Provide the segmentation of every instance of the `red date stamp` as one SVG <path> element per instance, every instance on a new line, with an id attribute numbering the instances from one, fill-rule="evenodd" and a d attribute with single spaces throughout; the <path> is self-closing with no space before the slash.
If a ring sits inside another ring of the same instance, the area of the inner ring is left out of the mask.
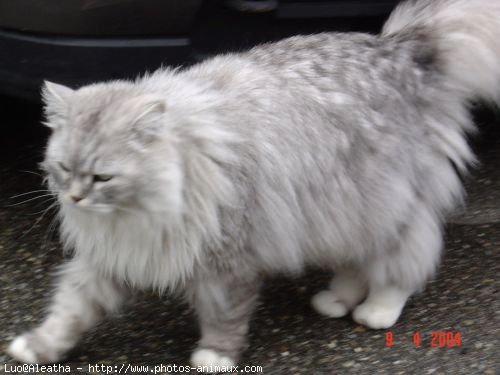
<path id="1" fill-rule="evenodd" d="M 462 340 L 460 332 L 446 331 L 434 331 L 425 337 L 417 330 L 413 335 L 412 340 L 415 347 L 421 347 L 423 340 L 428 339 L 430 347 L 460 347 L 462 343 Z M 388 331 L 385 335 L 385 346 L 390 347 L 394 346 L 395 337 L 393 331 Z"/>

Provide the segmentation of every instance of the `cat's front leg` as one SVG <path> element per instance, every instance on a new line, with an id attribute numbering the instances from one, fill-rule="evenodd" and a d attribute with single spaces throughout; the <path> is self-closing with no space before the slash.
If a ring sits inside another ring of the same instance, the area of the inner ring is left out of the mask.
<path id="1" fill-rule="evenodd" d="M 122 304 L 126 292 L 114 282 L 101 276 L 91 267 L 79 259 L 73 259 L 63 266 L 52 303 L 48 314 L 41 325 L 15 338 L 6 351 L 15 359 L 24 363 L 52 363 L 60 361 L 67 352 L 72 349 L 84 333 L 98 322 L 106 313 L 114 311 Z"/>
<path id="2" fill-rule="evenodd" d="M 249 320 L 257 302 L 261 282 L 258 277 L 241 279 L 235 276 L 199 280 L 189 292 L 189 298 L 196 310 L 201 330 L 201 338 L 197 347 L 191 357 L 192 366 L 213 366 L 211 371 L 216 372 L 218 366 L 232 367 L 237 361 L 241 353 L 246 347 Z"/>

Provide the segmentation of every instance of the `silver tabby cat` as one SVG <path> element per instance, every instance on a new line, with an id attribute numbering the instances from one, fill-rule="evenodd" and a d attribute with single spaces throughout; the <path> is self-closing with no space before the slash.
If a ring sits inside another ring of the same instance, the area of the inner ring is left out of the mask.
<path id="1" fill-rule="evenodd" d="M 393 13 L 380 35 L 327 33 L 294 37 L 242 53 L 219 56 L 184 70 L 161 70 L 132 82 L 122 81 L 94 84 L 75 90 L 47 82 L 43 91 L 48 126 L 53 130 L 43 163 L 50 189 L 59 196 L 62 243 L 74 255 L 62 270 L 48 316 L 41 325 L 15 339 L 7 350 L 18 361 L 40 363 L 59 361 L 104 316 L 117 310 L 134 290 L 151 288 L 160 292 L 181 291 L 197 312 L 202 337 L 191 359 L 193 365 L 231 366 L 245 349 L 248 324 L 264 276 L 274 273 L 296 273 L 307 265 L 325 267 L 336 272 L 328 289 L 312 297 L 314 309 L 333 318 L 351 313 L 355 321 L 377 330 L 395 324 L 409 296 L 422 288 L 435 273 L 441 257 L 443 220 L 464 194 L 459 176 L 475 159 L 465 140 L 465 133 L 475 130 L 468 108 L 472 100 L 483 99 L 496 103 L 500 93 L 500 2 L 496 0 L 422 0 L 403 3 Z"/>

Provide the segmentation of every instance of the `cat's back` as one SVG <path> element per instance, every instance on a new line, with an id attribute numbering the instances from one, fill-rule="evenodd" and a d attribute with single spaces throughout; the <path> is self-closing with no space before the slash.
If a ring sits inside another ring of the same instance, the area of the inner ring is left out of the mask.
<path id="1" fill-rule="evenodd" d="M 434 67 L 432 44 L 423 35 L 404 35 L 391 38 L 363 33 L 323 33 L 313 35 L 297 36 L 255 47 L 247 52 L 217 56 L 191 68 L 184 73 L 205 83 L 222 98 L 217 109 L 221 120 L 234 131 L 252 139 L 261 163 L 271 166 L 286 164 L 290 171 L 310 170 L 309 160 L 315 164 L 325 164 L 326 169 L 333 168 L 333 161 L 349 159 L 352 165 L 374 159 L 373 152 L 379 154 L 378 163 L 401 159 L 407 149 L 427 149 L 430 145 L 427 122 L 422 115 L 440 117 L 442 112 L 433 99 L 442 94 L 439 71 Z M 284 161 L 279 155 L 288 155 Z"/>
<path id="2" fill-rule="evenodd" d="M 281 111 L 284 116 L 292 105 L 296 111 L 302 108 L 307 111 L 325 112 L 336 117 L 343 117 L 345 111 L 350 122 L 356 119 L 351 106 L 373 110 L 385 116 L 399 116 L 405 111 L 428 105 L 433 102 L 426 99 L 440 87 L 440 75 L 436 66 L 435 52 L 424 35 L 407 35 L 392 37 L 362 33 L 322 33 L 310 35 L 301 35 L 258 46 L 246 52 L 219 55 L 189 69 L 185 74 L 207 83 L 225 98 L 224 106 L 238 105 L 241 113 L 265 115 L 272 112 Z M 401 113 L 394 113 L 393 107 L 398 107 Z"/>

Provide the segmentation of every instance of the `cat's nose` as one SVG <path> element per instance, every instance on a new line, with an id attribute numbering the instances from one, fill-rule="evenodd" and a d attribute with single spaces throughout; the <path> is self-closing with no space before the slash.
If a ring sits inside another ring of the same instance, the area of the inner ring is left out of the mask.
<path id="1" fill-rule="evenodd" d="M 69 197 L 74 203 L 77 203 L 83 199 L 83 197 L 82 196 L 70 194 Z"/>

